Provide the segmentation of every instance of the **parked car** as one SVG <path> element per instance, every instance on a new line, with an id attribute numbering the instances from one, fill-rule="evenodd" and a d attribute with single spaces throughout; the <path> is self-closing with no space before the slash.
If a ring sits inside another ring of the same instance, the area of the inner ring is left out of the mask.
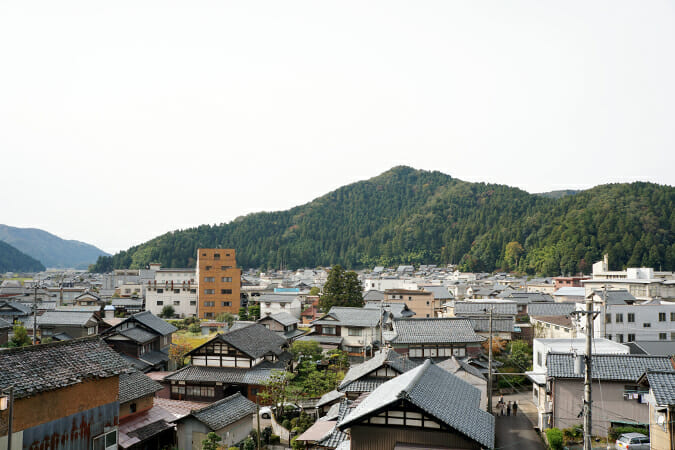
<path id="1" fill-rule="evenodd" d="M 650 438 L 644 434 L 638 433 L 625 433 L 620 435 L 616 442 L 615 447 L 618 450 L 650 450 Z"/>

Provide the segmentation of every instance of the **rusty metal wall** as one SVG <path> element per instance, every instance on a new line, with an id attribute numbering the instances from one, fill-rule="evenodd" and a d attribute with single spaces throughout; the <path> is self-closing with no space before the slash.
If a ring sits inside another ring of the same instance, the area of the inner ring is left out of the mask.
<path id="1" fill-rule="evenodd" d="M 33 427 L 23 430 L 23 449 L 28 450 L 91 450 L 93 438 L 113 429 L 118 425 L 119 403 L 113 402 Z"/>

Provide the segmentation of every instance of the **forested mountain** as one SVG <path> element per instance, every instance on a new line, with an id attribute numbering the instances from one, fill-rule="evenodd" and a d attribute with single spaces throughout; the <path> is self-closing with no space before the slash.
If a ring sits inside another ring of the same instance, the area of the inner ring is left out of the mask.
<path id="1" fill-rule="evenodd" d="M 567 189 L 569 190 L 558 190 L 547 192 L 534 194 L 541 196 L 554 199 L 558 199 L 569 195 L 574 195 L 582 191 L 575 190 L 571 190 Z"/>
<path id="2" fill-rule="evenodd" d="M 420 171 L 407 167 L 397 167 L 374 178 L 342 187 L 309 203 L 286 211 L 255 213 L 215 227 L 207 225 L 169 233 L 110 257 L 101 257 L 91 270 L 108 271 L 114 268 L 142 267 L 153 261 L 168 267 L 194 267 L 198 247 L 225 247 L 237 249 L 237 261 L 243 267 L 308 267 L 341 264 L 348 268 L 355 268 L 404 263 L 460 263 L 462 269 L 474 271 L 511 270 L 551 275 L 588 271 L 592 263 L 609 252 L 612 268 L 643 265 L 675 271 L 675 217 L 673 213 L 675 188 L 647 183 L 605 185 L 555 199 L 500 185 L 464 182 L 439 172 Z"/>
<path id="3" fill-rule="evenodd" d="M 0 224 L 0 240 L 5 242 L 36 259 L 46 266 L 52 268 L 74 268 L 85 269 L 100 256 L 107 256 L 108 254 L 94 246 L 75 240 L 65 240 L 43 230 L 31 228 L 18 228 Z"/>
<path id="4" fill-rule="evenodd" d="M 0 240 L 0 273 L 9 272 L 39 272 L 45 270 L 45 267 L 37 260 L 25 254 L 8 244 Z"/>

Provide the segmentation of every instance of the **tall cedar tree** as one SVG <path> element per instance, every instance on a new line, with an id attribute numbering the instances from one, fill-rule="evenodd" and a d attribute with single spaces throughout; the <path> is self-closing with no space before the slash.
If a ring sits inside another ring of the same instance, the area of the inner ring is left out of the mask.
<path id="1" fill-rule="evenodd" d="M 362 307 L 364 303 L 363 299 L 361 282 L 358 279 L 356 272 L 352 271 L 346 271 L 339 265 L 334 265 L 330 271 L 326 282 L 323 289 L 323 294 L 320 298 L 319 305 L 324 312 L 328 312 L 332 306 Z"/>

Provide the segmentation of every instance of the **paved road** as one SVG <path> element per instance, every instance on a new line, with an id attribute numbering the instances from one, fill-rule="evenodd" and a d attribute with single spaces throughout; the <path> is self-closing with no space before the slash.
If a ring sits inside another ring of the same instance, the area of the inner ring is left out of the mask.
<path id="1" fill-rule="evenodd" d="M 510 395 L 504 396 L 505 402 L 517 400 L 519 407 L 517 416 L 496 416 L 495 444 L 496 450 L 545 450 L 546 448 L 538 434 L 534 429 L 531 420 L 526 416 L 536 414 L 535 406 L 531 403 L 530 398 L 531 394 L 526 391 L 526 393 Z M 498 398 L 494 398 L 492 403 L 497 404 Z"/>

